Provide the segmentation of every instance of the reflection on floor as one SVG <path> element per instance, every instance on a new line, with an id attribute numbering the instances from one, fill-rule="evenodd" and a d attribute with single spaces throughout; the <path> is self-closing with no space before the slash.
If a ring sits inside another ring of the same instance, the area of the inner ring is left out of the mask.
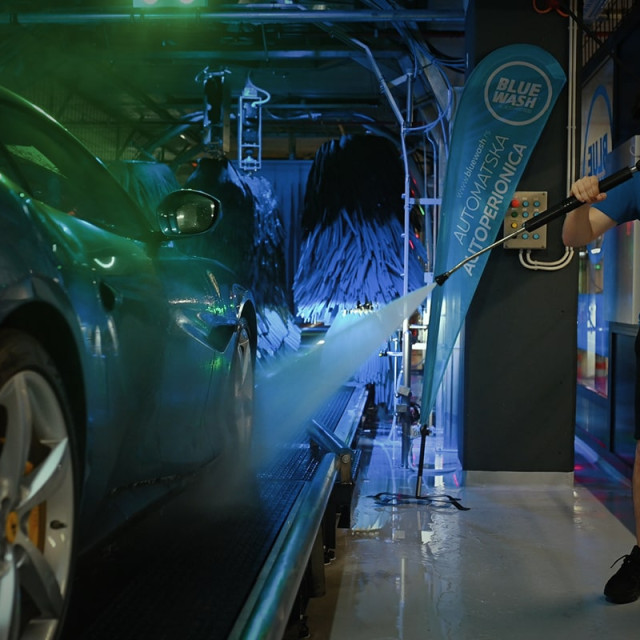
<path id="1" fill-rule="evenodd" d="M 311 600 L 307 609 L 309 636 L 316 640 L 504 640 L 532 640 L 566 638 L 622 640 L 638 637 L 640 602 L 628 605 L 611 605 L 601 593 L 615 559 L 629 552 L 633 545 L 630 483 L 625 477 L 613 475 L 588 448 L 576 441 L 576 474 L 486 473 L 464 474 L 459 467 L 456 452 L 444 450 L 442 436 L 437 431 L 427 438 L 421 497 L 416 499 L 417 470 L 400 466 L 401 443 L 391 424 L 385 429 L 382 423 L 376 431 L 359 439 L 364 461 L 355 492 L 351 529 L 338 529 L 336 557 L 326 568 L 326 595 Z M 417 461 L 420 441 L 415 439 L 411 459 Z"/>

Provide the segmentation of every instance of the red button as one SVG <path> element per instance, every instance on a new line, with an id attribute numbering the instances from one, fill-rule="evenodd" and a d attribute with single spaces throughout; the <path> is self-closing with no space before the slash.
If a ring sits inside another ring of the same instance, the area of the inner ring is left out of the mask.
<path id="1" fill-rule="evenodd" d="M 518 207 L 520 206 L 520 202 L 519 200 L 514 198 L 511 202 L 511 206 L 514 207 Z"/>

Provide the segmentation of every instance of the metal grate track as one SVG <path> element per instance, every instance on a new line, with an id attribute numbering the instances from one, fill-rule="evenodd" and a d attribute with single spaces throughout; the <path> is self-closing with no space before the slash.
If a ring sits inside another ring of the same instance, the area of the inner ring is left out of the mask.
<path id="1" fill-rule="evenodd" d="M 131 526 L 109 546 L 80 560 L 73 590 L 69 623 L 65 638 L 72 640 L 170 640 L 227 639 L 232 629 L 287 521 L 294 505 L 316 474 L 323 455 L 307 443 L 301 442 L 282 452 L 276 461 L 246 482 L 230 479 L 228 483 L 205 478 Z M 341 390 L 321 413 L 326 424 L 337 424 L 353 393 L 352 387 Z"/>

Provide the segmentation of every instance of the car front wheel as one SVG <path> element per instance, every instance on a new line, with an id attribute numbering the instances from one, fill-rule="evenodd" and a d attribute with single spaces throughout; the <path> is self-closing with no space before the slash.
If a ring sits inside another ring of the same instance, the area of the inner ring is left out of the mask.
<path id="1" fill-rule="evenodd" d="M 0 332 L 0 509 L 3 524 L 0 553 L 0 638 L 50 640 L 60 631 L 67 606 L 73 561 L 74 527 L 76 496 L 71 422 L 59 376 L 48 355 L 36 341 L 21 332 L 7 330 Z"/>

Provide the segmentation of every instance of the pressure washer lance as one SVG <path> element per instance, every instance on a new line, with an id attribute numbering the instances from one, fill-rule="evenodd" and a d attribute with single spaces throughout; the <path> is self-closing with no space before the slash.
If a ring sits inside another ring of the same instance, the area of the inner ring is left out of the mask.
<path id="1" fill-rule="evenodd" d="M 584 204 L 574 196 L 570 196 L 558 204 L 525 221 L 520 228 L 490 245 L 464 259 L 450 270 L 433 278 L 438 285 L 442 285 L 453 273 L 482 254 L 500 245 L 523 232 L 529 232 L 537 229 L 560 216 Z M 634 165 L 620 170 L 599 182 L 599 192 L 606 192 L 631 178 L 636 171 L 640 170 L 640 160 Z"/>

